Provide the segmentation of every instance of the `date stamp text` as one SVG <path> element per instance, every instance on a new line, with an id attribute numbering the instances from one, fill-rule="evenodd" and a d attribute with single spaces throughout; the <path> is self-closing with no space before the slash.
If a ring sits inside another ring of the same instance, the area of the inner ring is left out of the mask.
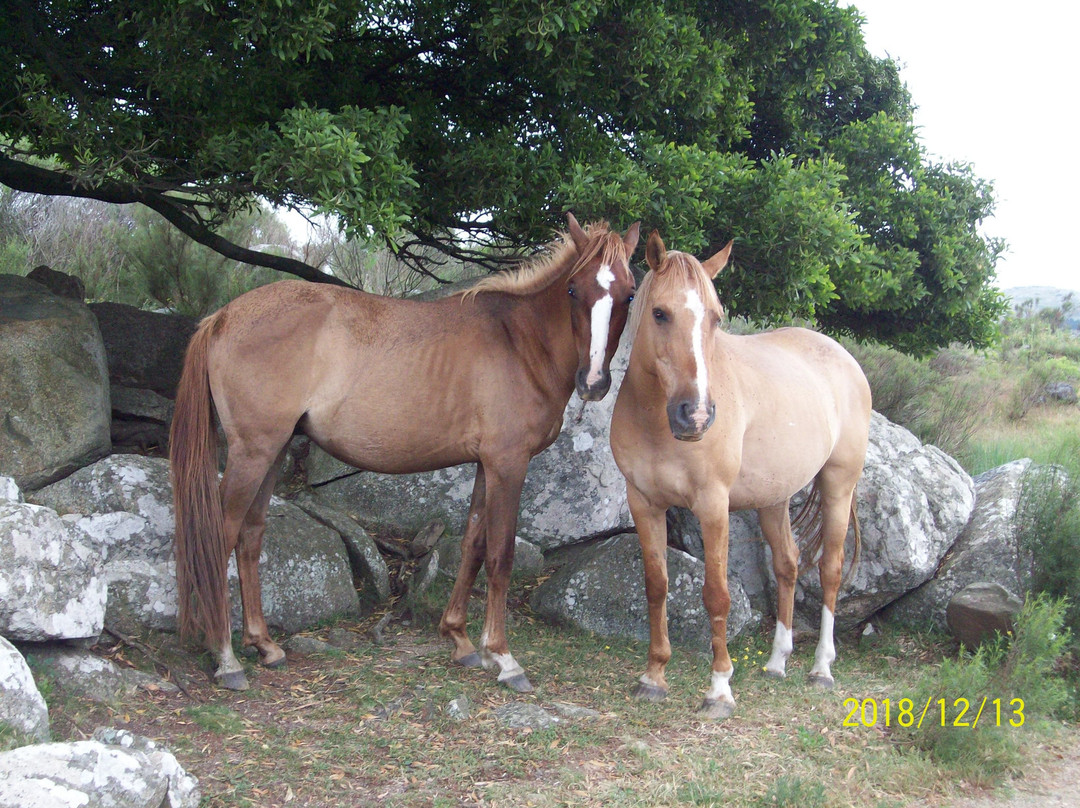
<path id="1" fill-rule="evenodd" d="M 847 727 L 895 727 L 920 729 L 926 726 L 952 727 L 973 730 L 980 726 L 1009 727 L 1020 728 L 1025 721 L 1023 698 L 992 698 L 988 696 L 972 699 L 961 697 L 953 699 L 930 696 L 925 703 L 916 704 L 910 697 L 894 700 L 887 698 L 877 699 L 870 697 L 859 699 L 850 696 L 843 703 L 846 713 L 842 726 Z"/>

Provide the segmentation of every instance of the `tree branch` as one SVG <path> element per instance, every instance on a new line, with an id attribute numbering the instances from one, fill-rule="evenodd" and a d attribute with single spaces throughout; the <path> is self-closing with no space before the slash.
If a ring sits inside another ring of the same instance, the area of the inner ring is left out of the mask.
<path id="1" fill-rule="evenodd" d="M 87 198 L 114 204 L 142 204 L 157 212 L 193 240 L 232 260 L 285 272 L 309 281 L 348 286 L 345 282 L 296 259 L 249 249 L 236 244 L 220 236 L 184 210 L 182 202 L 160 193 L 136 189 L 121 183 L 107 183 L 95 186 L 80 185 L 78 179 L 65 173 L 36 166 L 0 154 L 0 182 L 18 191 L 40 194 Z"/>

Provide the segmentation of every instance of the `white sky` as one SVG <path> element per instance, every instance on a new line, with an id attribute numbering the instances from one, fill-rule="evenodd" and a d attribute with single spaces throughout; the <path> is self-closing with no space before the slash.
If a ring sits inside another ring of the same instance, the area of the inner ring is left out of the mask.
<path id="1" fill-rule="evenodd" d="M 1080 20 L 1080 4 L 1072 0 L 1018 3 L 999 0 L 839 0 L 842 6 L 854 5 L 866 20 L 863 31 L 869 52 L 895 58 L 917 108 L 915 117 L 924 147 L 936 160 L 972 163 L 977 176 L 993 181 L 997 213 L 983 225 L 985 234 L 1006 239 L 1009 247 L 997 266 L 999 287 L 1041 285 L 1080 290 L 1080 262 L 1077 258 L 1077 213 L 1073 195 L 1080 191 L 1080 87 L 1080 65 L 1075 56 Z"/>

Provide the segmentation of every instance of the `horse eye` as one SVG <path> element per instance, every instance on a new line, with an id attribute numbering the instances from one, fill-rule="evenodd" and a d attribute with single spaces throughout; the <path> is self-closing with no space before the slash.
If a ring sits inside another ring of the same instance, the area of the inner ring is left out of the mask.
<path id="1" fill-rule="evenodd" d="M 654 308 L 652 313 L 654 318 L 658 322 L 666 322 L 668 318 L 666 313 L 662 309 L 658 308 Z"/>
<path id="2" fill-rule="evenodd" d="M 628 298 L 627 303 L 632 303 L 635 298 L 635 294 L 631 293 Z"/>
<path id="3" fill-rule="evenodd" d="M 571 286 L 568 289 L 568 293 L 570 297 L 575 298 L 576 298 L 576 291 L 575 287 Z"/>

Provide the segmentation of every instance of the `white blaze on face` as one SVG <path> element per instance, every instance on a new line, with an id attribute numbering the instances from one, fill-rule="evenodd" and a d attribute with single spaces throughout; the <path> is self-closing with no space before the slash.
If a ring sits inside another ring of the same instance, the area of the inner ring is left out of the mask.
<path id="1" fill-rule="evenodd" d="M 592 385 L 600 381 L 602 374 L 612 310 L 614 302 L 609 290 L 615 278 L 614 274 L 610 266 L 605 264 L 601 266 L 596 278 L 598 283 L 607 293 L 595 302 L 591 310 L 590 362 L 589 372 L 586 378 L 586 384 Z"/>
<path id="2" fill-rule="evenodd" d="M 704 426 L 708 420 L 707 402 L 708 386 L 708 372 L 704 355 L 704 336 L 705 306 L 696 290 L 688 289 L 686 293 L 686 299 L 685 308 L 691 312 L 694 318 L 691 336 L 692 348 L 692 353 L 695 363 L 695 380 L 698 392 L 697 406 L 693 415 L 694 421 L 700 426 Z"/>

